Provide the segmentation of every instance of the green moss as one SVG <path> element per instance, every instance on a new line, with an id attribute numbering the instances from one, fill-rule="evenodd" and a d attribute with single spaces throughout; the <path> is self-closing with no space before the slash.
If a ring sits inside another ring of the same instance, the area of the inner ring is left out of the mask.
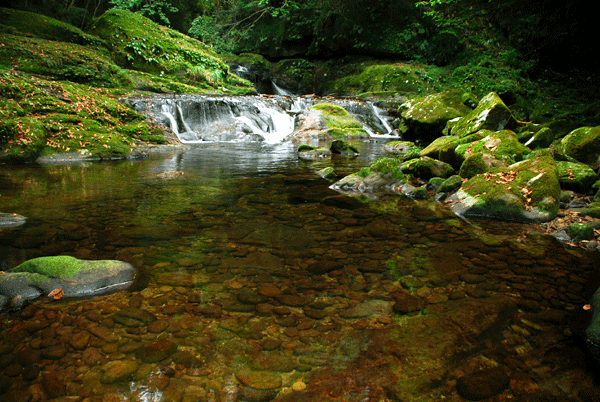
<path id="1" fill-rule="evenodd" d="M 476 175 L 481 173 L 485 173 L 488 169 L 488 165 L 484 162 L 483 157 L 484 153 L 479 152 L 472 155 L 465 160 L 461 166 L 459 172 L 460 177 L 465 178 L 470 178 Z"/>
<path id="2" fill-rule="evenodd" d="M 12 270 L 14 272 L 29 272 L 60 279 L 73 277 L 84 267 L 79 260 L 70 256 L 52 256 L 50 257 L 41 257 L 26 261 Z"/>
<path id="3" fill-rule="evenodd" d="M 369 172 L 377 172 L 381 173 L 386 176 L 396 179 L 405 180 L 405 176 L 401 169 L 401 161 L 395 158 L 383 157 L 376 160 L 369 168 Z"/>
<path id="4" fill-rule="evenodd" d="M 356 72 L 337 79 L 329 83 L 326 92 L 341 95 L 363 95 L 392 96 L 398 94 L 416 94 L 423 93 L 432 87 L 438 87 L 437 80 L 431 78 L 423 67 L 406 63 L 385 64 L 381 63 L 372 64 L 372 62 L 363 63 L 356 66 Z"/>
<path id="5" fill-rule="evenodd" d="M 330 137 L 338 139 L 340 138 L 355 137 L 368 137 L 366 131 L 362 128 L 362 124 L 347 111 L 342 107 L 329 103 L 321 103 L 313 106 L 313 109 L 323 112 L 324 122 L 327 128 L 327 133 Z"/>
<path id="6" fill-rule="evenodd" d="M 0 21 L 6 26 L 14 28 L 10 33 L 17 33 L 23 36 L 31 36 L 36 38 L 54 41 L 75 43 L 80 45 L 103 46 L 103 42 L 97 37 L 87 34 L 80 29 L 68 24 L 43 15 L 14 9 L 0 8 Z"/>

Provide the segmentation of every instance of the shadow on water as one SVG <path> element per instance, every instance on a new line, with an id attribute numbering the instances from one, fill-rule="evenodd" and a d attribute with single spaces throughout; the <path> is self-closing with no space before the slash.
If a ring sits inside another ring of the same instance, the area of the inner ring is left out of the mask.
<path id="1" fill-rule="evenodd" d="M 598 395 L 593 366 L 573 324 L 589 318 L 582 311 L 590 274 L 598 269 L 597 255 L 568 249 L 528 226 L 487 222 L 463 222 L 438 203 L 391 197 L 369 202 L 336 193 L 315 172 L 330 165 L 342 176 L 356 171 L 383 154 L 383 143 L 375 141 L 361 144 L 361 157 L 301 162 L 290 144 L 205 144 L 153 154 L 149 160 L 72 166 L 9 166 L 0 173 L 2 211 L 17 212 L 29 218 L 22 227 L 0 231 L 0 262 L 5 270 L 36 256 L 65 254 L 87 259 L 120 259 L 140 268 L 139 282 L 123 293 L 59 304 L 40 299 L 19 313 L 3 315 L 0 336 L 0 395 L 8 400 L 70 396 L 92 401 L 292 400 L 296 401 L 379 400 L 417 401 L 462 400 L 455 386 L 483 368 L 503 367 L 511 381 L 496 397 L 526 400 L 579 400 L 579 395 Z"/>

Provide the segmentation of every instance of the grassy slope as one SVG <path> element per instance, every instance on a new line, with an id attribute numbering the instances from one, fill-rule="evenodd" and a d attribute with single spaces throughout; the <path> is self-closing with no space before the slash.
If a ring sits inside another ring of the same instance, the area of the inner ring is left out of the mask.
<path id="1" fill-rule="evenodd" d="M 118 98 L 129 93 L 143 91 L 177 93 L 254 93 L 252 85 L 230 73 L 222 60 L 202 43 L 156 24 L 145 18 L 125 11 L 111 11 L 97 20 L 90 34 L 69 25 L 45 16 L 15 10 L 0 8 L 0 111 L 0 162 L 17 163 L 31 161 L 42 155 L 86 150 L 95 156 L 104 158 L 125 157 L 143 142 L 158 143 L 165 142 L 161 129 L 152 125 L 141 115 L 122 105 Z"/>

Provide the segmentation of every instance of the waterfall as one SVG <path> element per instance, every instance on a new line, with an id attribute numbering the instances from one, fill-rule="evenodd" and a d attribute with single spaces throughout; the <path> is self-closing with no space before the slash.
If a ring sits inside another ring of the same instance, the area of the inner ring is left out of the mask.
<path id="1" fill-rule="evenodd" d="M 130 98 L 127 103 L 139 112 L 147 115 L 160 124 L 170 127 L 182 143 L 219 142 L 256 142 L 277 143 L 282 141 L 294 131 L 294 116 L 310 108 L 318 103 L 329 102 L 343 107 L 362 123 L 366 131 L 374 138 L 399 137 L 389 123 L 387 113 L 370 102 L 358 100 L 323 98 L 312 96 L 229 96 L 205 95 L 166 95 L 147 98 Z"/>

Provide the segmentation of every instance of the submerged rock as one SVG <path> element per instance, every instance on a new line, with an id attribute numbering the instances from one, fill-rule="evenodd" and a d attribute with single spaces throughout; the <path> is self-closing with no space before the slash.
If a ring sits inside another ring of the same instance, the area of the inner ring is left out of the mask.
<path id="1" fill-rule="evenodd" d="M 56 299 L 88 297 L 110 293 L 122 290 L 132 285 L 137 273 L 137 269 L 127 262 L 112 260 L 102 260 L 96 261 L 80 260 L 70 256 L 52 256 L 50 257 L 39 257 L 25 262 L 0 276 L 0 294 L 9 299 L 12 308 L 19 308 L 28 301 L 33 300 L 43 295 L 47 295 Z"/>
<path id="2" fill-rule="evenodd" d="M 19 226 L 26 222 L 27 218 L 21 215 L 14 213 L 0 213 L 0 229 L 5 228 L 9 228 Z"/>

